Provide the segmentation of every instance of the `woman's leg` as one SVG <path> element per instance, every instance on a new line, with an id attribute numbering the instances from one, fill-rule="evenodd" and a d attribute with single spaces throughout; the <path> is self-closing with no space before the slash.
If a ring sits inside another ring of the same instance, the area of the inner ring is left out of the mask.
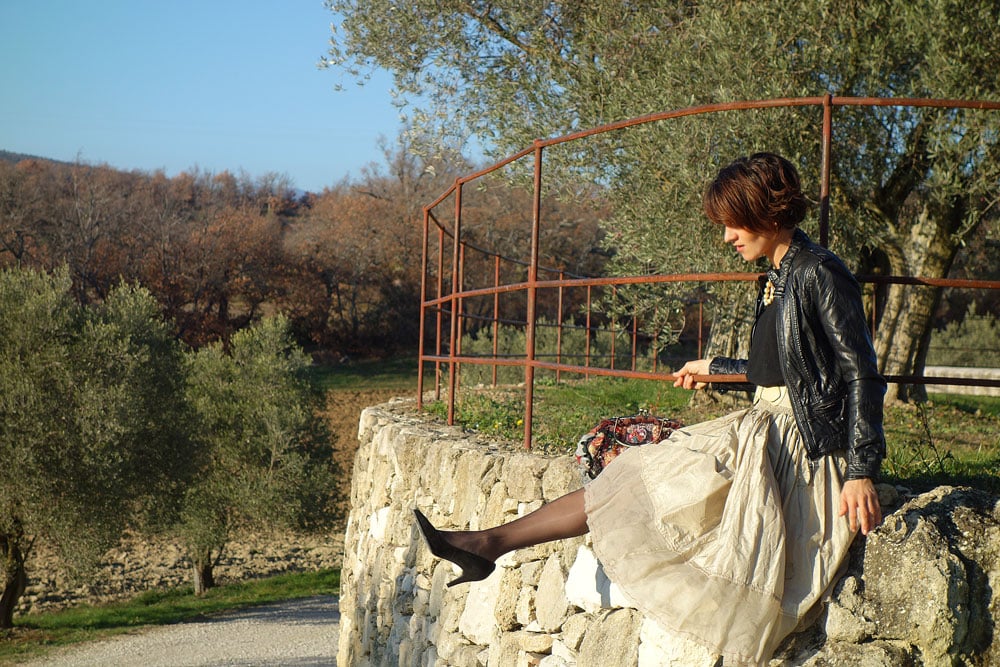
<path id="1" fill-rule="evenodd" d="M 588 532 L 584 504 L 583 488 L 559 498 L 526 515 L 506 524 L 479 531 L 438 531 L 419 510 L 414 510 L 418 525 L 432 553 L 456 564 L 463 570 L 461 576 L 452 581 L 448 585 L 484 579 L 495 570 L 495 560 L 503 554 L 513 550 L 549 541 L 578 536 Z"/>
<path id="2" fill-rule="evenodd" d="M 488 529 L 477 531 L 459 531 L 442 533 L 451 545 L 493 561 L 507 552 L 541 543 L 583 535 L 589 531 L 584 510 L 584 491 L 583 488 L 565 495 L 516 520 Z"/>

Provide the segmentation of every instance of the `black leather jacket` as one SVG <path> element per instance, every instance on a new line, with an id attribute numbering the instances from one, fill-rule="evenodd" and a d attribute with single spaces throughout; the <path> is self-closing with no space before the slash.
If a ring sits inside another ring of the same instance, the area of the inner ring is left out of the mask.
<path id="1" fill-rule="evenodd" d="M 847 450 L 847 479 L 877 478 L 886 447 L 883 429 L 883 399 L 887 384 L 878 371 L 876 358 L 864 315 L 860 286 L 839 258 L 824 248 L 814 243 L 800 230 L 796 230 L 789 249 L 781 261 L 779 270 L 768 273 L 775 287 L 775 304 L 777 308 L 779 361 L 799 431 L 803 437 L 809 458 L 814 460 L 837 450 Z M 710 374 L 737 374 L 746 372 L 747 360 L 716 357 L 710 363 Z M 753 385 L 731 385 L 712 385 L 720 389 L 753 389 Z M 762 308 L 762 297 L 758 294 L 757 312 Z"/>

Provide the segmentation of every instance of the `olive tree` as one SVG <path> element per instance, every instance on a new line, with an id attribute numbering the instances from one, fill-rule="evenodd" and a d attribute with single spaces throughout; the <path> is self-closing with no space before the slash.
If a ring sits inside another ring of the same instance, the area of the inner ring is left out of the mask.
<path id="1" fill-rule="evenodd" d="M 54 547 L 69 571 L 84 572 L 117 540 L 126 527 L 147 525 L 170 515 L 177 490 L 184 483 L 193 454 L 183 430 L 182 354 L 151 295 L 142 289 L 120 285 L 98 306 L 82 307 L 74 301 L 67 269 L 51 275 L 27 270 L 0 271 L 0 462 L 0 627 L 11 627 L 17 600 L 23 595 L 31 553 L 37 544 L 46 543 Z"/>
<path id="2" fill-rule="evenodd" d="M 416 124 L 464 137 L 475 136 L 497 157 L 529 145 L 534 137 L 549 137 L 649 113 L 708 103 L 820 95 L 996 99 L 1000 93 L 1000 5 L 990 0 L 835 0 L 818 4 L 810 0 L 611 2 L 417 0 L 406 4 L 387 0 L 327 0 L 327 6 L 340 16 L 325 64 L 362 77 L 369 67 L 388 68 Z M 997 112 L 940 110 L 920 107 L 883 107 L 876 109 L 847 108 L 836 111 L 831 245 L 856 271 L 946 277 L 960 245 L 996 204 L 1000 171 Z M 758 149 L 780 152 L 800 166 L 811 193 L 818 199 L 821 111 L 805 108 L 718 114 L 637 127 L 545 153 L 549 173 L 588 177 L 609 185 L 615 195 L 615 212 L 606 223 L 616 254 L 615 270 L 624 273 L 743 269 L 720 252 L 720 233 L 703 222 L 698 199 L 719 165 Z M 921 368 L 937 291 L 891 288 L 882 295 L 876 346 L 884 373 L 904 374 Z M 717 311 L 713 348 L 724 352 L 746 342 L 735 302 L 737 290 L 705 286 L 718 292 L 725 306 Z"/>
<path id="3" fill-rule="evenodd" d="M 213 569 L 227 542 L 239 531 L 247 529 L 297 528 L 304 529 L 322 527 L 332 518 L 330 498 L 334 491 L 332 453 L 318 409 L 318 396 L 311 390 L 305 375 L 310 360 L 294 342 L 286 318 L 279 316 L 265 319 L 233 335 L 229 350 L 215 343 L 189 355 L 187 397 L 195 416 L 195 439 L 204 460 L 192 483 L 186 488 L 179 527 L 192 567 L 196 595 L 215 585 Z"/>

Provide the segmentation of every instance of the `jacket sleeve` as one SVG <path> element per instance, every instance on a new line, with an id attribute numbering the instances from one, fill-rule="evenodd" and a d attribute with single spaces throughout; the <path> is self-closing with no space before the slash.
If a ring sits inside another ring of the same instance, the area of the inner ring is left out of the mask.
<path id="1" fill-rule="evenodd" d="M 713 375 L 745 374 L 747 370 L 748 364 L 748 360 L 717 356 L 711 359 L 709 373 Z M 753 392 L 756 388 L 755 384 L 747 382 L 745 383 L 710 383 L 712 389 L 724 392 L 729 391 L 740 391 Z"/>
<path id="2" fill-rule="evenodd" d="M 816 272 L 819 320 L 832 348 L 841 377 L 846 384 L 847 454 L 847 479 L 877 478 L 886 452 L 886 446 L 883 428 L 883 399 L 887 384 L 877 369 L 877 361 L 865 318 L 859 285 L 843 264 L 837 261 L 821 263 Z"/>

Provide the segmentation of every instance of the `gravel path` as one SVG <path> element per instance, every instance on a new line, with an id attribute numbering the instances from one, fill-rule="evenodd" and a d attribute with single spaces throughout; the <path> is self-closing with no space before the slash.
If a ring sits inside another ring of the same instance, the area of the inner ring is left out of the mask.
<path id="1" fill-rule="evenodd" d="M 211 667 L 229 665 L 252 666 L 335 666 L 340 616 L 337 596 L 317 596 L 228 613 L 206 620 L 160 627 L 93 643 L 67 648 L 41 661 L 29 663 L 35 667 Z"/>

